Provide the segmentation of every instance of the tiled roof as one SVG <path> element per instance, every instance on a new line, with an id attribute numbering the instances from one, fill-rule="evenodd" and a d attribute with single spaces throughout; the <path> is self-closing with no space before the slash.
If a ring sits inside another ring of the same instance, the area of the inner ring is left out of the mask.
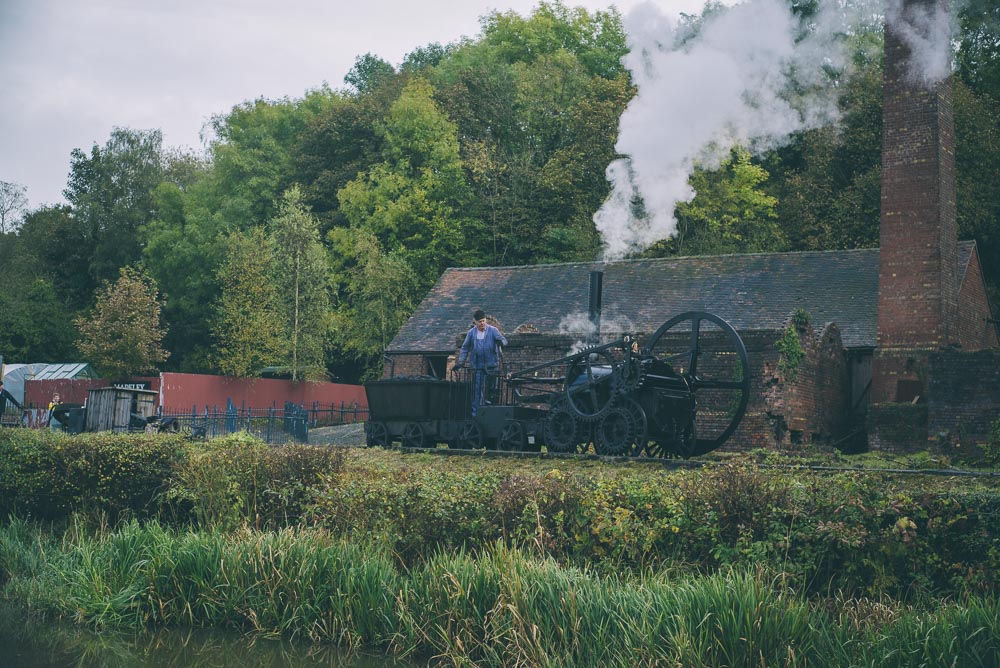
<path id="1" fill-rule="evenodd" d="M 801 307 L 818 326 L 831 321 L 839 326 L 845 347 L 875 347 L 877 323 L 878 249 L 733 255 L 524 266 L 447 269 L 389 346 L 389 352 L 452 352 L 456 338 L 470 327 L 472 311 L 479 307 L 499 320 L 505 334 L 522 324 L 531 324 L 544 334 L 559 333 L 564 318 L 587 315 L 589 304 L 589 273 L 598 269 L 604 270 L 602 332 L 650 333 L 674 315 L 691 310 L 706 310 L 728 320 L 738 331 L 771 330 L 783 327 L 789 315 Z M 975 242 L 959 242 L 959 266 L 963 276 Z"/>

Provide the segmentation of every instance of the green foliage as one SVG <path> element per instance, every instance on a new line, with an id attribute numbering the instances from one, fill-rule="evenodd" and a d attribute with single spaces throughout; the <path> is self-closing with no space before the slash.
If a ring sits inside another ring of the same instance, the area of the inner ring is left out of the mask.
<path id="1" fill-rule="evenodd" d="M 257 227 L 245 232 L 234 230 L 226 237 L 226 253 L 218 274 L 221 292 L 217 307 L 218 313 L 214 330 L 218 370 L 227 375 L 245 377 L 253 376 L 262 368 L 282 361 L 286 340 L 275 281 L 275 257 L 274 244 L 263 228 Z"/>
<path id="2" fill-rule="evenodd" d="M 306 92 L 302 99 L 285 99 L 274 101 L 259 99 L 238 104 L 227 114 L 213 117 L 211 124 L 215 135 L 209 147 L 212 169 L 205 191 L 198 196 L 213 215 L 217 215 L 228 225 L 244 228 L 264 224 L 274 217 L 282 200 L 282 195 L 292 184 L 299 141 L 311 122 L 337 103 L 340 95 L 324 87 Z"/>
<path id="3" fill-rule="evenodd" d="M 431 286 L 445 267 L 464 263 L 456 258 L 464 239 L 464 229 L 467 223 L 462 213 L 468 191 L 460 157 L 456 126 L 444 116 L 433 99 L 433 90 L 428 82 L 418 78 L 409 83 L 390 109 L 383 128 L 383 161 L 345 186 L 339 193 L 341 208 L 353 228 L 368 230 L 376 236 L 382 246 L 391 252 L 400 251 L 418 274 L 422 290 Z"/>
<path id="4" fill-rule="evenodd" d="M 276 312 L 280 315 L 287 342 L 285 353 L 285 359 L 292 372 L 292 380 L 325 378 L 325 348 L 329 324 L 330 295 L 325 252 L 320 242 L 316 219 L 303 203 L 301 190 L 294 186 L 285 193 L 277 216 L 270 221 L 276 285 Z"/>
<path id="5" fill-rule="evenodd" d="M 142 268 L 122 267 L 117 281 L 98 290 L 95 307 L 88 315 L 77 318 L 75 323 L 80 332 L 79 350 L 103 373 L 117 378 L 144 372 L 155 371 L 157 365 L 170 355 L 161 345 L 165 332 L 159 319 L 162 303 L 155 282 Z"/>
<path id="6" fill-rule="evenodd" d="M 11 265 L 6 265 L 5 275 L 10 279 L 0 283 L 0 311 L 3 315 L 3 326 L 0 330 L 0 351 L 9 360 L 39 360 L 52 361 L 69 358 L 73 355 L 75 332 L 72 326 L 71 315 L 59 298 L 51 281 L 44 278 L 31 278 L 30 274 L 20 274 Z"/>
<path id="7" fill-rule="evenodd" d="M 677 204 L 677 233 L 669 244 L 676 255 L 700 255 L 745 252 L 770 252 L 784 250 L 786 244 L 777 221 L 776 207 L 777 199 L 765 193 L 762 187 L 768 178 L 768 171 L 752 163 L 749 152 L 741 148 L 735 148 L 730 159 L 717 170 L 695 169 L 688 182 L 697 194 L 692 201 Z"/>
<path id="8" fill-rule="evenodd" d="M 118 273 L 120 268 L 138 262 L 141 251 L 137 232 L 141 226 L 150 221 L 153 211 L 153 191 L 164 177 L 161 151 L 162 135 L 160 130 L 143 131 L 116 127 L 103 147 L 94 144 L 89 155 L 77 148 L 72 151 L 69 177 L 65 195 L 73 208 L 84 246 L 81 250 L 89 260 L 88 275 L 76 277 L 92 289 L 102 281 L 111 281 Z"/>
<path id="9" fill-rule="evenodd" d="M 185 456 L 182 439 L 176 436 L 95 434 L 68 435 L 47 430 L 1 429 L 0 434 L 0 515 L 15 514 L 43 519 L 64 519 L 71 511 L 105 515 L 113 519 L 121 517 L 149 517 L 158 514 L 160 499 L 174 476 L 174 468 Z"/>
<path id="10" fill-rule="evenodd" d="M 838 591 L 818 600 L 808 600 L 767 567 L 726 569 L 712 575 L 682 577 L 661 571 L 603 576 L 498 544 L 474 556 L 466 551 L 439 552 L 420 564 L 395 564 L 386 549 L 367 543 L 345 542 L 320 529 L 297 529 L 266 533 L 173 532 L 156 523 L 129 523 L 112 532 L 89 533 L 75 527 L 58 541 L 16 519 L 0 530 L 0 561 L 6 594 L 43 612 L 68 616 L 98 628 L 197 627 L 232 627 L 264 635 L 286 635 L 358 648 L 384 648 L 404 657 L 431 656 L 454 665 L 612 666 L 657 665 L 712 666 L 829 665 L 941 665 L 990 666 L 1000 649 L 1000 607 L 996 597 L 972 595 L 913 608 L 887 598 L 850 597 Z"/>
<path id="11" fill-rule="evenodd" d="M 994 466 L 1000 466 L 1000 417 L 992 422 L 988 440 L 984 448 L 984 455 L 987 462 Z"/>
<path id="12" fill-rule="evenodd" d="M 305 509 L 312 499 L 313 490 L 326 476 L 335 474 L 341 467 L 343 452 L 329 447 L 289 446 L 275 449 L 245 434 L 237 434 L 202 445 L 190 445 L 186 456 L 175 469 L 167 497 L 177 514 L 183 517 L 189 515 L 204 528 L 230 528 L 247 525 L 269 529 L 297 524 L 305 516 Z"/>
<path id="13" fill-rule="evenodd" d="M 804 311 L 799 308 L 783 331 L 782 335 L 775 343 L 775 347 L 781 355 L 777 367 L 784 375 L 787 381 L 793 382 L 797 379 L 799 367 L 806 357 L 800 338 L 800 333 L 804 333 L 810 322 L 810 316 Z"/>
<path id="14" fill-rule="evenodd" d="M 369 366 L 371 375 L 376 378 L 381 375 L 382 355 L 395 334 L 404 323 L 417 304 L 420 281 L 400 251 L 386 254 L 373 233 L 363 230 L 350 234 L 334 235 L 346 245 L 343 255 L 354 258 L 356 264 L 347 274 L 349 280 L 346 291 L 348 297 L 335 313 L 333 338 L 340 349 L 353 358 L 364 360 Z"/>
<path id="15" fill-rule="evenodd" d="M 72 613 L 75 619 L 99 626 L 142 628 L 149 626 L 229 626 L 269 635 L 285 633 L 315 640 L 332 640 L 346 646 L 372 645 L 389 639 L 397 575 L 387 554 L 374 548 L 343 543 L 318 530 L 288 529 L 273 533 L 244 531 L 236 534 L 170 532 L 157 523 L 141 524 L 132 521 L 113 532 L 98 535 L 70 534 L 62 545 L 48 548 L 46 555 L 33 554 L 39 542 L 27 543 L 28 531 L 18 523 L 0 533 L 0 556 L 15 579 L 6 588 L 41 609 L 58 614 Z M 50 591 L 37 590 L 22 571 L 14 571 L 8 559 L 28 553 L 30 561 L 45 560 L 36 567 L 42 578 L 54 584 Z"/>

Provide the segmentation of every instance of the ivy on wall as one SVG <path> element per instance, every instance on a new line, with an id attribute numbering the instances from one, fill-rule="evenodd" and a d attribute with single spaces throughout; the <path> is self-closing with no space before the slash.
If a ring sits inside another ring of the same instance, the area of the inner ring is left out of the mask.
<path id="1" fill-rule="evenodd" d="M 806 355 L 801 343 L 800 332 L 804 332 L 811 322 L 811 316 L 802 309 L 796 309 L 789 323 L 784 330 L 782 336 L 777 340 L 775 345 L 781 356 L 778 363 L 778 368 L 789 382 L 794 382 L 797 378 L 799 368 Z"/>

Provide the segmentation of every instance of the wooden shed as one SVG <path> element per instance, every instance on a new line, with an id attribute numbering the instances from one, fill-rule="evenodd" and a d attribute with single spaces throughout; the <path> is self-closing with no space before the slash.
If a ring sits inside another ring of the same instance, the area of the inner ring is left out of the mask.
<path id="1" fill-rule="evenodd" d="M 144 419 L 155 414 L 158 393 L 152 390 L 130 389 L 107 387 L 89 390 L 86 405 L 87 409 L 85 431 L 104 431 L 125 432 L 129 430 L 133 416 Z"/>

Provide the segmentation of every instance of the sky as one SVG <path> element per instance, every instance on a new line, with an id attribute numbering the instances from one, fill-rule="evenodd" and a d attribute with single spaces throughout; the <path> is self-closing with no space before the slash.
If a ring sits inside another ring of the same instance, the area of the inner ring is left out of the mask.
<path id="1" fill-rule="evenodd" d="M 30 208 L 62 202 L 72 150 L 104 145 L 114 127 L 162 130 L 164 147 L 202 148 L 201 131 L 208 120 L 247 100 L 297 98 L 325 83 L 339 89 L 358 55 L 370 52 L 396 65 L 413 49 L 435 42 L 443 44 L 479 34 L 479 18 L 495 10 L 527 16 L 538 3 L 534 0 L 256 0 L 0 0 L 0 180 L 25 186 Z M 641 4 L 641 0 L 566 0 L 565 4 L 594 11 L 616 6 L 624 16 Z M 698 13 L 704 0 L 654 0 L 663 14 Z"/>

